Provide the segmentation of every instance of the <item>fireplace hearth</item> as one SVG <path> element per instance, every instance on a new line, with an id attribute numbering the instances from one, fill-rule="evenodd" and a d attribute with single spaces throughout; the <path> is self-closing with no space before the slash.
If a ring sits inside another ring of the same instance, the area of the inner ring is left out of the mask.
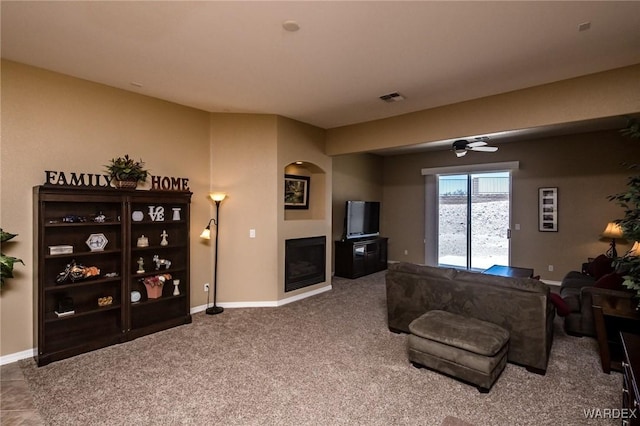
<path id="1" fill-rule="evenodd" d="M 322 236 L 305 238 L 291 239 L 285 241 L 285 292 L 291 291 L 326 281 L 326 237 Z"/>

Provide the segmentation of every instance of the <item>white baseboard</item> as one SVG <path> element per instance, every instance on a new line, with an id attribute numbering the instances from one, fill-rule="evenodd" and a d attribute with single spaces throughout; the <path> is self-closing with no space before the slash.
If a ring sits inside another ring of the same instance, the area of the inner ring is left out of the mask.
<path id="1" fill-rule="evenodd" d="M 561 283 L 560 281 L 555 281 L 543 279 L 541 279 L 541 281 L 548 285 L 550 285 L 560 287 Z"/>
<path id="2" fill-rule="evenodd" d="M 35 348 L 7 355 L 0 357 L 0 365 L 9 364 L 20 360 L 29 358 L 34 357 L 36 353 L 36 349 Z"/>
<path id="3" fill-rule="evenodd" d="M 257 301 L 235 302 L 230 302 L 218 303 L 217 305 L 225 309 L 242 308 L 278 307 L 326 292 L 332 290 L 331 284 L 323 287 L 304 293 L 293 296 L 285 299 L 274 301 Z M 207 307 L 207 305 L 200 305 L 190 309 L 190 313 L 193 314 L 204 311 Z"/>

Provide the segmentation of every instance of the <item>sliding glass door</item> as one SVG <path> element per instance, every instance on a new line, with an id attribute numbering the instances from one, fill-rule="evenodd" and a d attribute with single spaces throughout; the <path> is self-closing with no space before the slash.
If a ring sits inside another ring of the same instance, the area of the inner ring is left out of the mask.
<path id="1" fill-rule="evenodd" d="M 438 175 L 438 265 L 477 270 L 483 270 L 495 264 L 509 265 L 509 248 L 510 172 L 493 172 L 486 173 Z"/>

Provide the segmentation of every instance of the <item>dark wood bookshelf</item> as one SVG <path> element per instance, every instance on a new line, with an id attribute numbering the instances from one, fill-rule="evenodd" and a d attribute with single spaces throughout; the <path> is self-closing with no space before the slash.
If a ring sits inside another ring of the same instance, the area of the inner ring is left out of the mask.
<path id="1" fill-rule="evenodd" d="M 34 189 L 34 346 L 38 349 L 35 358 L 39 366 L 58 360 L 191 322 L 189 299 L 189 254 L 190 192 L 99 189 L 78 187 L 38 186 Z M 99 276 L 58 283 L 56 279 L 74 260 L 79 265 L 100 268 Z M 144 278 L 168 273 L 172 277 L 163 285 L 161 298 L 148 299 L 145 285 L 141 282 Z M 108 241 L 102 250 L 93 250 L 86 244 L 90 234 L 103 234 Z M 72 301 L 73 314 L 58 317 L 59 302 L 68 299 Z M 155 254 L 171 261 L 171 268 L 156 270 L 152 258 Z M 50 254 L 49 246 L 72 245 L 73 253 Z M 149 237 L 149 247 L 137 247 L 137 240 L 142 234 Z M 144 259 L 145 274 L 136 274 L 140 256 Z M 111 304 L 99 307 L 98 298 L 111 296 Z M 131 303 L 132 291 L 139 291 L 142 297 L 139 302 Z M 173 279 L 178 279 L 180 295 L 174 296 Z M 173 209 L 180 209 L 180 219 L 173 220 Z M 164 219 L 151 216 L 164 208 Z M 161 245 L 164 230 L 168 235 L 167 245 Z M 94 220 L 99 215 L 105 216 L 104 222 Z"/>

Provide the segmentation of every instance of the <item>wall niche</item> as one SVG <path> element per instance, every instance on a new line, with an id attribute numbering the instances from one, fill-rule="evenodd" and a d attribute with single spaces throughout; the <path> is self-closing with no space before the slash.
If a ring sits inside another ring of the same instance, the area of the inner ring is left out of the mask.
<path id="1" fill-rule="evenodd" d="M 300 209 L 289 209 L 284 206 L 284 200 L 281 201 L 285 212 L 284 217 L 284 221 L 305 220 L 326 220 L 326 174 L 324 170 L 313 163 L 299 161 L 285 166 L 282 177 L 283 187 L 284 185 L 285 175 L 303 176 L 309 178 L 308 193 L 308 208 Z"/>

